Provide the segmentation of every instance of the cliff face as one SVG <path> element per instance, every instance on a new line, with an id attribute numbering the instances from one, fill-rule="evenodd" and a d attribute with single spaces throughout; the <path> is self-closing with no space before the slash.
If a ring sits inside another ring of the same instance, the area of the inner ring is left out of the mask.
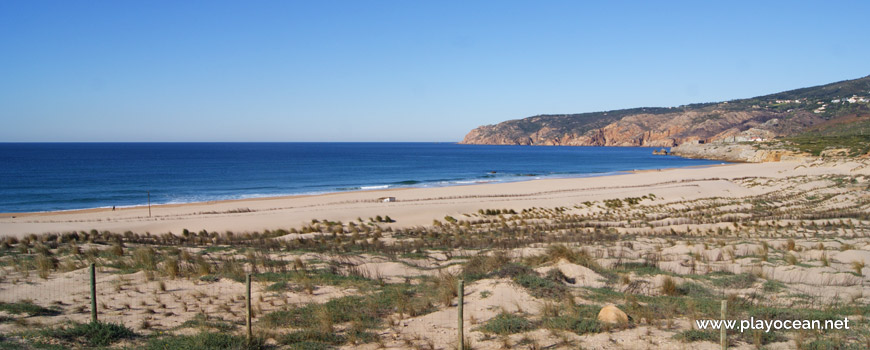
<path id="1" fill-rule="evenodd" d="M 478 127 L 467 134 L 461 144 L 600 146 L 634 146 L 669 147 L 701 140 L 705 142 L 767 140 L 775 137 L 795 135 L 816 125 L 827 123 L 850 113 L 870 113 L 867 99 L 855 99 L 847 104 L 844 97 L 870 95 L 870 77 L 748 99 L 684 106 L 677 108 L 641 108 L 603 112 L 565 115 L 543 115 Z"/>
<path id="2" fill-rule="evenodd" d="M 766 139 L 787 134 L 791 130 L 781 127 L 780 122 L 783 118 L 789 118 L 789 124 L 811 125 L 821 123 L 824 119 L 811 113 L 801 113 L 787 114 L 760 110 L 738 111 L 731 111 L 714 108 L 708 108 L 703 110 L 685 111 L 657 114 L 631 114 L 600 127 L 590 129 L 584 132 L 565 126 L 555 125 L 546 121 L 546 117 L 534 117 L 539 121 L 540 127 L 530 130 L 523 128 L 514 121 L 479 127 L 468 133 L 461 143 L 466 144 L 550 145 L 587 146 L 633 146 L 670 147 L 699 140 L 709 142 L 721 140 L 750 140 L 754 138 Z"/>

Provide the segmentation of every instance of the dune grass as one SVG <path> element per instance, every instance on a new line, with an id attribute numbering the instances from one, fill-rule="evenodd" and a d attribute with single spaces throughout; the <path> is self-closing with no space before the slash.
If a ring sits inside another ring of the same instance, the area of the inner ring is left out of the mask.
<path id="1" fill-rule="evenodd" d="M 264 340 L 256 337 L 249 342 L 245 337 L 224 333 L 206 332 L 202 332 L 194 335 L 173 335 L 154 338 L 148 341 L 143 348 L 147 350 L 165 350 L 169 349 L 178 350 L 258 350 L 271 348 L 266 346 Z"/>
<path id="2" fill-rule="evenodd" d="M 37 305 L 30 301 L 18 301 L 20 302 L 10 303 L 0 302 L 0 311 L 4 311 L 11 314 L 20 315 L 25 314 L 28 316 L 55 316 L 61 314 L 62 310 L 55 306 L 48 308 Z"/>
<path id="3" fill-rule="evenodd" d="M 137 336 L 132 330 L 120 324 L 99 322 L 94 322 L 90 323 L 70 323 L 59 327 L 46 329 L 39 332 L 39 334 L 45 337 L 52 338 L 75 344 L 79 344 L 94 347 L 108 346 L 123 339 L 131 339 Z"/>
<path id="4" fill-rule="evenodd" d="M 533 322 L 522 316 L 510 313 L 502 312 L 489 320 L 482 326 L 478 328 L 481 332 L 491 333 L 499 335 L 506 335 L 525 332 L 538 328 Z"/>

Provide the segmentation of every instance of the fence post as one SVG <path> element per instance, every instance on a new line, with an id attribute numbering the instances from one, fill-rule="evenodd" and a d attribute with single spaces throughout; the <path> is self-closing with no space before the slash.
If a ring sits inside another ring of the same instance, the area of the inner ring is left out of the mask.
<path id="1" fill-rule="evenodd" d="M 246 278 L 246 319 L 247 339 L 249 343 L 252 338 L 252 326 L 251 321 L 252 317 L 251 298 L 251 279 L 252 275 L 247 273 Z"/>
<path id="2" fill-rule="evenodd" d="M 464 328 L 463 324 L 464 318 L 464 312 L 463 308 L 464 304 L 464 281 L 460 279 L 458 282 L 458 350 L 464 350 Z"/>
<path id="3" fill-rule="evenodd" d="M 720 326 L 720 344 L 722 350 L 727 350 L 726 328 L 723 322 Z M 721 300 L 721 319 L 724 321 L 726 319 L 727 309 L 727 300 Z"/>
<path id="4" fill-rule="evenodd" d="M 97 310 L 96 291 L 95 265 L 96 263 L 91 263 L 89 268 L 90 282 L 91 311 L 91 322 L 94 323 L 98 322 Z"/>

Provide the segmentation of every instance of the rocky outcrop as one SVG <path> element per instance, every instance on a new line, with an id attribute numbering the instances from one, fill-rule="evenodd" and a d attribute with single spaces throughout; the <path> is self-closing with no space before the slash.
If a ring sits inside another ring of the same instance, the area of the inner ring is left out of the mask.
<path id="1" fill-rule="evenodd" d="M 870 88 L 870 76 L 858 79 L 752 98 L 718 103 L 697 104 L 672 108 L 640 108 L 601 112 L 563 115 L 541 115 L 479 127 L 469 132 L 460 143 L 465 144 L 595 146 L 627 146 L 670 147 L 700 141 L 705 143 L 768 140 L 782 136 L 792 136 L 827 124 L 836 123 L 847 115 L 867 114 L 870 110 L 870 105 L 863 98 L 857 100 L 865 101 L 844 107 L 843 102 L 836 106 L 832 105 L 825 109 L 820 108 L 843 96 L 858 94 L 865 95 Z"/>
<path id="2" fill-rule="evenodd" d="M 711 107 L 706 109 L 694 111 L 677 111 L 669 113 L 650 113 L 630 114 L 599 127 L 591 128 L 585 123 L 567 123 L 559 118 L 552 120 L 546 116 L 541 116 L 478 127 L 467 134 L 461 144 L 529 145 L 598 146 L 624 146 L 669 147 L 700 140 L 708 142 L 719 141 L 743 141 L 755 139 L 768 139 L 788 133 L 781 126 L 782 113 L 761 110 L 741 111 L 730 111 Z M 793 123 L 799 120 L 808 125 L 821 122 L 821 118 L 811 113 L 803 112 L 790 116 Z"/>
<path id="3" fill-rule="evenodd" d="M 710 159 L 721 160 L 731 162 L 748 162 L 753 163 L 772 162 L 804 159 L 811 155 L 783 149 L 768 149 L 764 148 L 759 145 L 747 144 L 737 144 L 713 143 L 711 144 L 683 144 L 673 148 L 669 154 L 686 158 Z"/>

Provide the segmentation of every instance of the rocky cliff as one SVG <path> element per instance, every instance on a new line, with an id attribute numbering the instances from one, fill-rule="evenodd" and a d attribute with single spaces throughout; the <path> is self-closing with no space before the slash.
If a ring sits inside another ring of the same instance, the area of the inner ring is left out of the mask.
<path id="1" fill-rule="evenodd" d="M 794 135 L 845 116 L 870 113 L 870 77 L 753 98 L 717 103 L 698 104 L 671 108 L 640 108 L 603 112 L 562 115 L 542 115 L 478 127 L 467 134 L 461 143 L 466 144 L 537 145 L 592 146 L 636 146 L 667 147 L 698 142 L 768 140 L 777 137 Z"/>
<path id="2" fill-rule="evenodd" d="M 761 145 L 724 143 L 702 144 L 693 144 L 687 143 L 672 148 L 669 154 L 687 158 L 710 159 L 721 160 L 731 162 L 747 162 L 754 163 L 784 161 L 805 159 L 811 155 L 801 152 L 778 148 L 768 148 Z"/>

